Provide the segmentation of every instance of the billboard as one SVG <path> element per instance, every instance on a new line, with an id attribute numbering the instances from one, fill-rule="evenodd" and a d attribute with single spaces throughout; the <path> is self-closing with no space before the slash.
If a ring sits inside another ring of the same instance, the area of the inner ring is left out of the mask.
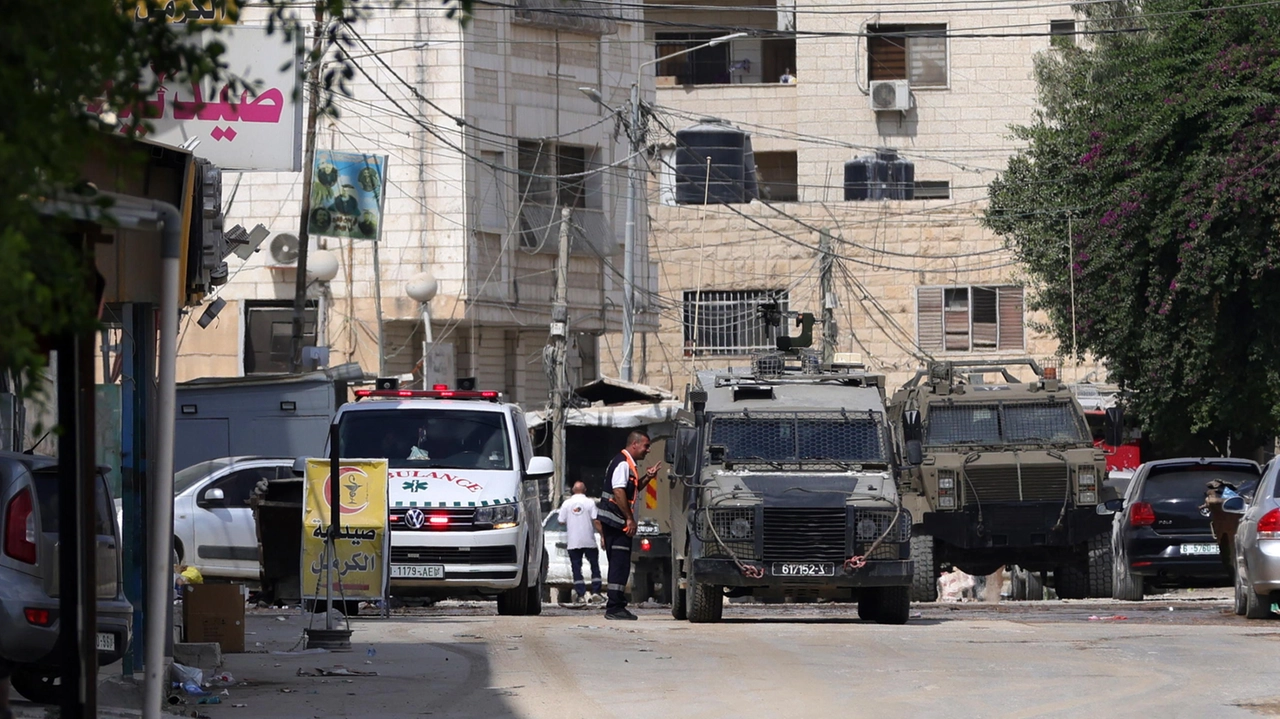
<path id="1" fill-rule="evenodd" d="M 189 41 L 205 44 L 220 42 L 227 48 L 222 57 L 227 73 L 254 87 L 233 94 L 228 84 L 215 85 L 211 80 L 182 84 L 165 80 L 154 95 L 145 102 L 147 119 L 154 128 L 144 137 L 162 144 L 186 148 L 224 170 L 264 171 L 297 171 L 301 169 L 303 107 L 298 98 L 302 84 L 299 67 L 294 63 L 298 48 L 297 42 L 286 42 L 280 30 L 269 35 L 265 27 L 235 26 L 194 34 Z M 130 111 L 121 111 L 118 116 L 128 119 Z"/>
<path id="2" fill-rule="evenodd" d="M 328 563 L 334 599 L 378 599 L 385 596 L 387 572 L 388 516 L 387 491 L 388 464 L 386 459 L 341 460 L 340 477 L 337 483 L 340 523 L 335 555 Z M 305 482 L 301 568 L 302 596 L 307 599 L 326 599 L 326 564 L 325 539 L 330 527 L 330 461 L 326 459 L 307 459 Z"/>
<path id="3" fill-rule="evenodd" d="M 311 206 L 307 231 L 313 236 L 343 237 L 356 239 L 377 240 L 380 233 L 386 182 L 387 156 L 320 150 L 315 152 L 310 194 Z"/>

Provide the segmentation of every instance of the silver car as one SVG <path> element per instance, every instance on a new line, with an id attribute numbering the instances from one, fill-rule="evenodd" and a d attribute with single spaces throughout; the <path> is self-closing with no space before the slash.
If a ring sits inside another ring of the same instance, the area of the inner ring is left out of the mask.
<path id="1" fill-rule="evenodd" d="M 29 700 L 42 703 L 57 703 L 60 693 L 56 647 L 59 632 L 58 505 L 57 461 L 51 458 L 0 452 L 0 660 L 13 664 L 12 687 Z M 121 576 L 121 560 L 115 523 L 105 477 L 97 476 L 97 617 L 96 638 L 100 666 L 118 660 L 129 647 L 133 608 L 124 596 Z"/>
<path id="2" fill-rule="evenodd" d="M 1250 618 L 1271 618 L 1277 616 L 1272 610 L 1275 602 L 1280 601 L 1280 484 L 1276 481 L 1280 470 L 1280 461 L 1273 460 L 1267 466 L 1251 501 L 1245 507 L 1243 502 L 1228 500 L 1224 505 L 1224 510 L 1242 514 L 1235 538 L 1235 613 Z"/>

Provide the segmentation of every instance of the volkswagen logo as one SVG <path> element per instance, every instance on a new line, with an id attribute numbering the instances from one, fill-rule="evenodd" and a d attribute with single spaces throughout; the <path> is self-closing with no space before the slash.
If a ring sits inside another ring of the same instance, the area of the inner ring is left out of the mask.
<path id="1" fill-rule="evenodd" d="M 421 529 L 426 523 L 426 515 L 419 509 L 414 508 L 407 511 L 404 516 L 403 520 L 406 526 L 411 529 Z"/>

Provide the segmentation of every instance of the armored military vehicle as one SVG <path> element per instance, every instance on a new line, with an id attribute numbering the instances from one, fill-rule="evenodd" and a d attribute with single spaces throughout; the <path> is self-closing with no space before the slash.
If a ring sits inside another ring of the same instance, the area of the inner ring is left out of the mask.
<path id="1" fill-rule="evenodd" d="M 933 601 L 940 569 L 948 564 L 974 575 L 989 575 L 1004 565 L 1015 565 L 1034 573 L 1052 572 L 1057 593 L 1064 598 L 1111 595 L 1110 518 L 1096 515 L 1095 506 L 1114 495 L 1106 485 L 1106 458 L 1095 448 L 1079 402 L 1051 369 L 1044 372 L 1032 359 L 1005 361 L 933 362 L 894 394 L 888 409 L 902 461 L 898 479 L 903 502 L 915 521 L 911 543 L 916 575 L 911 594 L 916 601 Z M 1011 371 L 1019 368 L 1034 375 L 1023 382 Z"/>
<path id="2" fill-rule="evenodd" d="M 821 365 L 815 352 L 796 351 L 758 356 L 749 371 L 700 371 L 686 398 L 695 426 L 677 430 L 671 507 L 673 616 L 695 622 L 719 621 L 725 597 L 751 597 L 766 601 L 857 600 L 859 617 L 887 624 L 902 624 L 908 620 L 912 573 L 909 544 L 912 520 L 900 504 L 893 476 L 892 447 L 884 404 L 884 379 L 854 366 Z"/>

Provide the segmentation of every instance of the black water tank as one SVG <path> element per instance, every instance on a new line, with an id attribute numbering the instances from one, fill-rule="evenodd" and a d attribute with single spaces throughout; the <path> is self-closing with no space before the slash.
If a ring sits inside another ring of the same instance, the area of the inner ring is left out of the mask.
<path id="1" fill-rule="evenodd" d="M 898 157 L 887 163 L 888 184 L 885 198 L 899 200 L 914 200 L 914 164 L 910 161 Z"/>
<path id="2" fill-rule="evenodd" d="M 720 120 L 704 119 L 699 124 L 676 132 L 676 201 L 680 204 L 731 204 L 746 203 L 758 197 L 758 184 L 749 135 Z"/>
<path id="3" fill-rule="evenodd" d="M 855 200 L 861 201 L 885 199 L 885 187 L 888 180 L 888 165 L 875 157 L 860 157 L 845 163 L 844 197 L 846 201 Z"/>

